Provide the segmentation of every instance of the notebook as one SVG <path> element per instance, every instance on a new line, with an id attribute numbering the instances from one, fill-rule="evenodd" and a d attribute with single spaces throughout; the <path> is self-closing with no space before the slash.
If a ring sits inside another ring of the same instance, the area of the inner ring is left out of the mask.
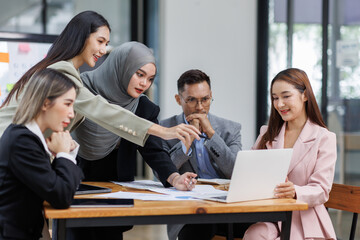
<path id="1" fill-rule="evenodd" d="M 239 151 L 237 155 L 228 192 L 225 194 L 218 196 L 209 196 L 201 197 L 201 199 L 223 202 L 227 203 L 263 199 L 274 198 L 274 190 L 277 184 L 285 181 L 292 155 L 293 149 L 268 149 L 266 150 L 259 150 Z"/>
<path id="2" fill-rule="evenodd" d="M 72 204 L 71 202 L 71 207 L 133 207 L 134 205 L 134 200 L 132 199 L 96 199 L 93 198 L 89 199 L 73 199 Z"/>

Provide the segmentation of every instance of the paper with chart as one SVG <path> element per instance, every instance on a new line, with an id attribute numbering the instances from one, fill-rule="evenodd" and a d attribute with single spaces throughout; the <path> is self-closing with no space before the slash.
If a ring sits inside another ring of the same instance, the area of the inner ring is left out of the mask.
<path id="1" fill-rule="evenodd" d="M 114 193 L 98 195 L 97 196 L 105 197 L 124 198 L 132 198 L 146 200 L 162 200 L 166 201 L 171 200 L 182 200 L 186 199 L 188 200 L 201 197 L 202 196 L 219 196 L 226 195 L 228 191 L 216 190 L 213 186 L 209 185 L 196 185 L 192 191 L 182 191 L 178 190 L 173 187 L 168 188 L 164 188 L 162 184 L 158 182 L 150 180 L 137 180 L 139 181 L 125 182 L 112 182 L 125 187 L 152 191 L 158 193 L 162 193 L 162 195 L 156 194 L 139 193 L 123 192 L 117 192 L 118 194 Z M 154 194 L 156 196 L 150 196 Z"/>
<path id="2" fill-rule="evenodd" d="M 160 194 L 146 193 L 142 193 L 128 192 L 120 191 L 118 192 L 110 193 L 106 194 L 96 195 L 96 197 L 105 198 L 127 199 L 135 199 L 151 201 L 170 201 L 189 200 L 196 200 L 190 197 L 179 197 L 168 195 Z"/>

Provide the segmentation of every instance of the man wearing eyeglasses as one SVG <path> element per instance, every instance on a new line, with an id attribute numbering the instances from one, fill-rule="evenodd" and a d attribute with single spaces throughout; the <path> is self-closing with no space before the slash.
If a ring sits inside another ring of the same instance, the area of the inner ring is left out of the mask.
<path id="1" fill-rule="evenodd" d="M 178 92 L 175 96 L 176 102 L 182 107 L 183 113 L 182 113 L 159 122 L 161 126 L 171 127 L 182 123 L 191 124 L 198 128 L 202 134 L 200 140 L 192 139 L 192 145 L 184 145 L 181 141 L 175 140 L 164 141 L 164 147 L 169 153 L 173 162 L 178 169 L 180 173 L 187 172 L 195 172 L 201 178 L 211 179 L 216 178 L 226 178 L 230 180 L 235 161 L 237 152 L 241 150 L 241 136 L 240 132 L 241 128 L 240 124 L 214 115 L 209 112 L 211 104 L 213 100 L 212 95 L 210 78 L 202 71 L 195 69 L 184 72 L 177 81 Z M 211 239 L 219 230 L 219 228 L 225 228 L 224 224 L 189 224 L 182 227 L 184 225 L 168 225 L 169 240 L 176 239 L 177 234 L 179 240 L 204 239 Z M 246 229 L 233 228 L 240 232 L 240 238 Z"/>

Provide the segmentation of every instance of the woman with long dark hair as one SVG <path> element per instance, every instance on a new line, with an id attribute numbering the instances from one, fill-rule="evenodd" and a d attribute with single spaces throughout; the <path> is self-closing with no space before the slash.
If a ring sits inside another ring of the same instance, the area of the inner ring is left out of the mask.
<path id="1" fill-rule="evenodd" d="M 307 75 L 303 70 L 291 68 L 278 73 L 271 82 L 271 111 L 268 126 L 263 126 L 253 149 L 266 149 L 293 148 L 293 155 L 290 164 L 286 181 L 277 185 L 275 189 L 275 197 L 297 199 L 308 204 L 309 208 L 305 211 L 294 211 L 292 215 L 291 239 L 337 239 L 328 212 L 323 204 L 328 200 L 333 181 L 337 154 L 335 133 L 329 132 L 323 120 Z M 255 223 L 245 232 L 244 240 L 255 240 L 266 239 L 270 240 L 279 239 L 281 228 L 279 223 Z"/>
<path id="2" fill-rule="evenodd" d="M 142 146 L 150 134 L 166 139 L 178 138 L 183 141 L 190 141 L 190 135 L 194 135 L 197 139 L 199 133 L 194 127 L 185 125 L 179 125 L 172 128 L 166 128 L 147 120 L 138 117 L 129 111 L 117 105 L 109 103 L 99 95 L 95 95 L 85 88 L 82 83 L 78 70 L 80 66 L 85 63 L 94 68 L 96 61 L 106 53 L 106 46 L 109 42 L 110 26 L 104 17 L 97 13 L 92 11 L 86 11 L 78 14 L 69 22 L 63 31 L 53 44 L 45 58 L 27 71 L 15 85 L 6 99 L 0 109 L 0 136 L 2 135 L 6 127 L 10 124 L 23 92 L 34 73 L 38 70 L 46 68 L 53 68 L 67 75 L 79 88 L 79 92 L 74 107 L 76 115 L 69 127 L 70 130 L 74 129 L 85 117 L 93 121 L 112 132 L 130 141 Z"/>
<path id="3" fill-rule="evenodd" d="M 67 25 L 60 35 L 59 35 L 51 46 L 45 58 L 32 67 L 17 81 L 7 97 L 1 107 L 7 106 L 14 95 L 17 99 L 25 86 L 34 73 L 38 70 L 46 68 L 52 64 L 62 61 L 71 61 L 76 71 L 85 62 L 89 64 L 89 66 L 94 67 L 95 65 L 95 58 L 88 58 L 82 57 L 82 53 L 85 48 L 86 43 L 91 34 L 95 33 L 100 30 L 101 32 L 98 37 L 97 41 L 99 41 L 98 51 L 97 56 L 100 57 L 106 53 L 106 47 L 109 41 L 110 26 L 106 19 L 101 15 L 92 11 L 86 11 L 76 15 Z M 83 61 L 78 61 L 81 57 Z"/>

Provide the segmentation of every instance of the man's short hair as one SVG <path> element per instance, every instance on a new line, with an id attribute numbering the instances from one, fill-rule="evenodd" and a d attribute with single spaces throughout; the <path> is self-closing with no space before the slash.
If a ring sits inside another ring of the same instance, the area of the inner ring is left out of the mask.
<path id="1" fill-rule="evenodd" d="M 191 85 L 192 84 L 200 83 L 206 81 L 211 89 L 211 85 L 209 76 L 200 70 L 196 69 L 192 69 L 185 72 L 181 75 L 177 82 L 178 91 L 179 93 L 184 91 L 184 88 L 185 84 Z"/>

